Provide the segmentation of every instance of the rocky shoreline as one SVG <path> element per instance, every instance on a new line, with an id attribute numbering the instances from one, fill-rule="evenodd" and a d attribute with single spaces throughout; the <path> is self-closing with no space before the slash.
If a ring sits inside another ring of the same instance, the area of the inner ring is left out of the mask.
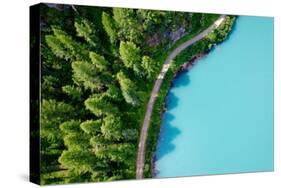
<path id="1" fill-rule="evenodd" d="M 200 54 L 193 56 L 189 61 L 184 63 L 179 67 L 174 76 L 174 78 L 172 82 L 173 84 L 174 79 L 175 79 L 182 73 L 188 71 L 197 63 L 199 59 L 204 58 L 202 57 L 206 56 L 207 53 L 200 53 Z"/>

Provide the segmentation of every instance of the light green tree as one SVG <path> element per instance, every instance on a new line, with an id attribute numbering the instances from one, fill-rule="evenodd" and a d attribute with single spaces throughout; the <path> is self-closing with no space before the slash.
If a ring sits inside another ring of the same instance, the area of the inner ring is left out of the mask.
<path id="1" fill-rule="evenodd" d="M 128 78 L 126 76 L 123 72 L 119 72 L 117 75 L 117 78 L 121 88 L 122 94 L 126 102 L 134 106 L 137 106 L 139 103 L 139 101 L 137 93 L 135 84 Z"/>
<path id="2" fill-rule="evenodd" d="M 136 15 L 135 10 L 131 9 L 119 8 L 113 8 L 113 17 L 116 23 L 118 30 L 119 38 L 134 42 L 138 44 L 141 43 L 142 37 L 143 39 L 142 24 L 139 23 Z"/>
<path id="3" fill-rule="evenodd" d="M 141 74 L 141 53 L 140 48 L 139 48 L 132 42 L 125 42 L 121 41 L 120 43 L 119 54 L 120 52 L 120 57 L 126 67 L 129 68 L 133 69 L 137 74 Z"/>
<path id="4" fill-rule="evenodd" d="M 103 71 L 107 70 L 107 69 L 109 65 L 109 64 L 105 59 L 103 56 L 99 55 L 98 54 L 94 52 L 90 52 L 90 54 L 89 54 L 92 64 L 95 65 L 96 68 L 100 70 L 98 71 Z"/>
<path id="5" fill-rule="evenodd" d="M 73 78 L 77 83 L 78 84 L 84 86 L 85 89 L 89 89 L 93 91 L 102 89 L 104 87 L 104 83 L 102 82 L 101 77 L 97 74 L 99 73 L 95 66 L 91 63 L 90 63 L 83 61 L 77 61 L 72 63 L 73 74 Z"/>
<path id="6" fill-rule="evenodd" d="M 95 157 L 94 153 L 91 152 L 86 150 L 65 150 L 59 158 L 58 160 L 62 165 L 64 167 L 77 173 L 77 175 L 81 175 L 88 172 L 92 172 L 94 171 L 94 167 L 97 161 L 96 157 Z"/>
<path id="7" fill-rule="evenodd" d="M 76 87 L 72 85 L 65 85 L 67 86 L 63 86 L 62 89 L 64 93 L 65 93 L 73 99 L 76 100 L 76 99 L 80 99 L 81 97 L 82 92 L 80 88 L 78 87 Z"/>
<path id="8" fill-rule="evenodd" d="M 85 121 L 80 124 L 81 129 L 86 133 L 91 135 L 95 135 L 101 131 L 100 129 L 102 122 L 99 118 L 98 120 L 89 120 Z"/>
<path id="9" fill-rule="evenodd" d="M 103 27 L 109 37 L 111 43 L 116 43 L 118 37 L 117 34 L 118 34 L 117 32 L 115 20 L 108 14 L 109 13 L 104 12 L 102 14 L 102 21 Z"/>
<path id="10" fill-rule="evenodd" d="M 97 47 L 98 41 L 97 43 L 98 39 L 96 36 L 96 29 L 95 29 L 93 24 L 86 19 L 84 18 L 77 18 L 74 25 L 76 29 L 76 31 L 78 36 L 84 38 L 91 46 L 96 47 Z"/>
<path id="11" fill-rule="evenodd" d="M 115 140 L 119 141 L 121 139 L 122 135 L 122 127 L 123 129 L 122 123 L 120 117 L 117 116 L 119 115 L 109 115 L 104 118 L 103 123 L 101 127 L 101 131 L 105 139 L 115 141 Z"/>
<path id="12" fill-rule="evenodd" d="M 118 110 L 116 106 L 115 106 L 104 98 L 105 97 L 92 96 L 94 97 L 89 98 L 84 102 L 86 107 L 86 109 L 90 110 L 93 113 L 97 116 L 100 116 L 108 114 L 115 114 Z"/>
<path id="13" fill-rule="evenodd" d="M 142 66 L 145 71 L 146 75 L 148 79 L 152 79 L 155 74 L 157 70 L 157 65 L 155 61 L 149 57 L 147 56 L 143 56 L 142 59 Z"/>
<path id="14" fill-rule="evenodd" d="M 87 50 L 86 46 L 73 40 L 73 38 L 64 31 L 59 28 L 54 26 L 53 28 L 52 26 L 53 34 L 54 35 L 47 35 L 46 37 L 46 41 L 47 43 L 54 53 L 56 55 L 61 58 L 63 58 L 67 60 L 69 60 L 69 59 L 73 61 L 78 60 L 83 60 L 88 59 L 88 55 L 89 51 Z"/>

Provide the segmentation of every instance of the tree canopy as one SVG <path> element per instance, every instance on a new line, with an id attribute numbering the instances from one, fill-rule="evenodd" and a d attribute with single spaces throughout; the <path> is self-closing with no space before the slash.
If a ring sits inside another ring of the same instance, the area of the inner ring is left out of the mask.
<path id="1" fill-rule="evenodd" d="M 161 69 L 162 60 L 168 49 L 174 42 L 170 39 L 170 35 L 184 27 L 186 33 L 198 29 L 209 22 L 209 15 L 149 10 L 120 8 L 110 8 L 75 6 L 75 10 L 70 6 L 66 5 L 63 11 L 49 7 L 43 4 L 41 8 L 41 46 L 42 68 L 41 73 L 42 77 L 41 85 L 42 93 L 40 121 L 41 183 L 44 184 L 97 181 L 110 181 L 120 179 L 130 179 L 135 178 L 135 166 L 137 142 L 139 138 L 139 131 L 144 115 L 144 108 L 148 101 L 154 79 Z M 216 37 L 223 38 L 224 31 L 217 31 Z M 225 33 L 230 29 L 225 24 Z"/>

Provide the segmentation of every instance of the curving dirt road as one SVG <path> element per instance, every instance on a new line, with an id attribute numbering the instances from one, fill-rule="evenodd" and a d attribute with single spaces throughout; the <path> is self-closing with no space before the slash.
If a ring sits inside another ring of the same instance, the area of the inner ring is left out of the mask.
<path id="1" fill-rule="evenodd" d="M 147 135 L 148 130 L 150 123 L 151 116 L 153 111 L 154 104 L 158 94 L 160 88 L 166 73 L 168 70 L 173 59 L 182 51 L 186 48 L 205 37 L 207 35 L 211 32 L 221 24 L 225 17 L 225 15 L 221 15 L 211 26 L 191 39 L 185 42 L 172 51 L 166 59 L 163 66 L 161 71 L 154 85 L 147 107 L 145 116 L 142 127 L 141 132 L 138 148 L 136 166 L 136 179 L 142 179 L 143 177 L 143 171 L 145 160 L 145 150 Z"/>

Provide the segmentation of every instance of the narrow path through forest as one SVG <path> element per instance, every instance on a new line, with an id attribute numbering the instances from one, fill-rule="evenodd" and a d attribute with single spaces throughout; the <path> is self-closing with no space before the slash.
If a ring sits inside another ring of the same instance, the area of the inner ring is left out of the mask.
<path id="1" fill-rule="evenodd" d="M 191 45 L 205 37 L 207 35 L 220 25 L 225 18 L 225 15 L 221 15 L 212 25 L 205 30 L 189 40 L 188 40 L 182 44 L 172 51 L 166 59 L 156 81 L 155 81 L 154 85 L 149 101 L 147 105 L 145 116 L 142 127 L 138 147 L 136 166 L 136 178 L 138 179 L 142 179 L 143 177 L 143 171 L 145 160 L 145 150 L 147 135 L 148 130 L 150 123 L 151 116 L 153 111 L 154 104 L 166 73 L 168 70 L 172 61 L 178 54 Z"/>

